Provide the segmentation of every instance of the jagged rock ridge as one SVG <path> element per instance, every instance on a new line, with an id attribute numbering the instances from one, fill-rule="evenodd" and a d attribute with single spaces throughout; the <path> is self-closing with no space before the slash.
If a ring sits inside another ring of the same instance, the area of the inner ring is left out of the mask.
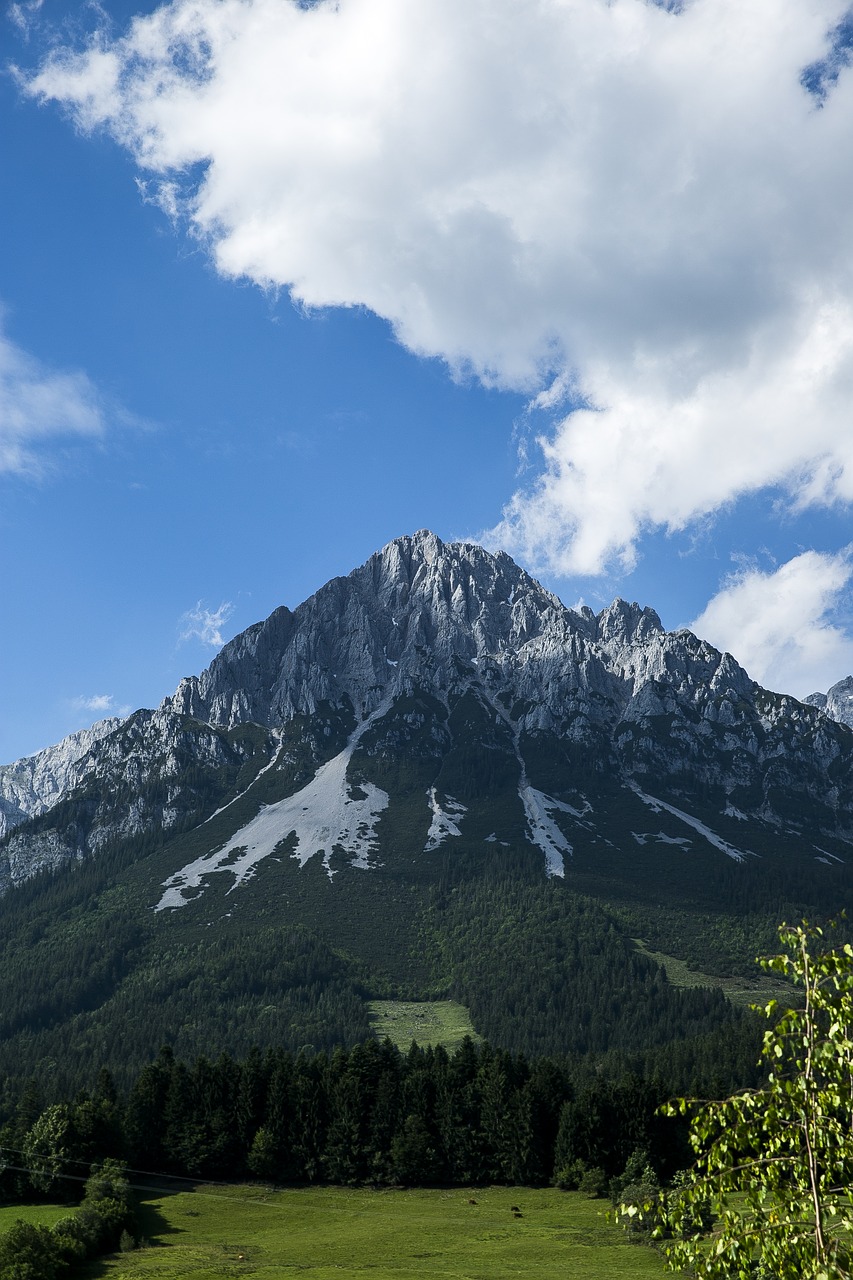
<path id="1" fill-rule="evenodd" d="M 0 836 L 27 819 L 42 813 L 69 791 L 73 789 L 92 766 L 89 755 L 94 746 L 121 724 L 120 718 L 107 718 L 88 728 L 73 733 L 55 745 L 5 766 L 0 766 Z"/>
<path id="2" fill-rule="evenodd" d="M 694 832 L 712 829 L 685 811 L 697 802 L 730 819 L 827 832 L 844 840 L 853 836 L 853 735 L 815 708 L 759 688 L 735 661 L 687 631 L 667 633 L 653 610 L 618 600 L 598 614 L 568 609 L 506 556 L 469 543 L 444 544 L 428 530 L 395 540 L 346 577 L 334 579 L 293 611 L 281 608 L 228 643 L 200 676 L 187 678 L 156 712 L 140 712 L 87 751 L 85 771 L 71 775 L 73 815 L 48 812 L 11 835 L 0 850 L 0 881 L 15 882 L 39 867 L 96 852 L 105 842 L 146 830 L 166 832 L 205 819 L 217 803 L 239 793 L 241 770 L 281 771 L 283 796 L 295 796 L 326 763 L 346 749 L 337 807 L 352 803 L 347 789 L 355 775 L 372 787 L 382 760 L 406 752 L 433 761 L 431 780 L 423 788 L 424 851 L 438 813 L 449 814 L 436 825 L 450 838 L 465 804 L 438 785 L 444 763 L 460 748 L 503 760 L 502 789 L 515 791 L 530 842 L 542 849 L 553 872 L 572 848 L 565 831 L 586 812 L 585 787 L 607 784 L 644 797 L 643 804 L 665 795 L 668 814 L 681 814 Z M 218 797 L 196 781 L 199 773 L 217 779 Z M 710 832 L 721 851 L 734 846 Z"/>
<path id="3" fill-rule="evenodd" d="M 817 692 L 807 696 L 804 702 L 820 709 L 829 717 L 839 723 L 853 727 L 853 676 L 847 676 L 833 685 L 826 693 Z"/>

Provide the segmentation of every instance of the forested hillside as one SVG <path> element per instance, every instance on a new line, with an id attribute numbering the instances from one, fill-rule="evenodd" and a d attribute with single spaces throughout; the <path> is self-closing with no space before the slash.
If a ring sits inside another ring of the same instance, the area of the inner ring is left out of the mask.
<path id="1" fill-rule="evenodd" d="M 762 904 L 762 882 L 727 866 L 693 904 L 659 884 L 630 900 L 615 896 L 610 904 L 561 880 L 544 881 L 529 856 L 502 850 L 488 856 L 442 855 L 431 876 L 401 878 L 392 868 L 332 885 L 319 869 L 274 863 L 276 875 L 248 885 L 242 900 L 222 896 L 215 910 L 158 913 L 136 906 L 141 885 L 160 856 L 134 840 L 119 850 L 24 884 L 3 902 L 4 930 L 0 951 L 5 980 L 0 1012 L 0 1072 L 18 1082 L 36 1074 L 50 1096 L 68 1097 L 79 1087 L 91 1087 L 94 1064 L 108 1067 L 124 1088 L 164 1042 L 185 1058 L 222 1051 L 242 1056 L 254 1048 L 330 1050 L 362 1041 L 370 1034 L 368 1000 L 454 998 L 469 1009 L 475 1030 L 500 1049 L 532 1055 L 667 1051 L 672 1061 L 685 1059 L 689 1076 L 694 1045 L 730 1028 L 736 1015 L 719 986 L 710 986 L 715 974 L 755 976 L 754 955 L 773 948 L 772 912 L 783 907 L 789 916 L 829 912 L 832 904 L 811 896 L 792 870 L 789 886 L 777 880 Z M 708 975 L 708 985 L 681 989 L 633 940 L 688 958 Z"/>

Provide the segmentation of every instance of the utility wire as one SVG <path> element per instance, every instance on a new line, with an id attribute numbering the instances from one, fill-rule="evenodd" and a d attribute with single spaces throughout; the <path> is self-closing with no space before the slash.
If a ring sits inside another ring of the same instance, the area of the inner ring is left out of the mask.
<path id="1" fill-rule="evenodd" d="M 196 1188 L 200 1180 L 179 1175 L 134 1169 L 121 1163 L 122 1175 L 131 1174 L 141 1177 L 188 1184 L 185 1188 L 176 1188 L 146 1185 L 128 1180 L 128 1186 L 134 1191 L 147 1191 L 160 1194 L 183 1190 L 189 1193 L 216 1199 L 232 1199 L 245 1203 L 248 1197 L 201 1191 Z M 54 1178 L 85 1183 L 94 1175 L 90 1173 L 80 1174 L 59 1171 L 53 1172 L 43 1168 L 37 1169 L 23 1165 L 5 1163 L 0 1166 L 0 1173 L 4 1168 L 16 1172 L 20 1172 L 41 1177 L 48 1173 Z M 51 1157 L 51 1161 L 67 1164 L 89 1167 L 90 1162 L 67 1156 L 57 1155 Z M 202 1178 L 202 1185 L 225 1188 L 233 1188 L 234 1183 Z M 0 1160 L 4 1151 L 19 1155 L 24 1155 L 23 1150 L 4 1146 L 0 1151 Z M 258 1198 L 255 1203 L 265 1204 L 265 1199 Z M 265 1195 L 272 1193 L 271 1186 Z"/>

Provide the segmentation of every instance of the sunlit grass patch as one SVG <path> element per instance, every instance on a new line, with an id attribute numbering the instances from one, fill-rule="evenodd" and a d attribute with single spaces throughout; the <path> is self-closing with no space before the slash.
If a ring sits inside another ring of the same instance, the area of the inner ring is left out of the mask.
<path id="1" fill-rule="evenodd" d="M 86 1280 L 220 1280 L 224 1277 L 254 1276 L 262 1280 L 307 1274 L 314 1280 L 460 1280 L 638 1280 L 664 1275 L 662 1258 L 650 1248 L 630 1243 L 622 1231 L 607 1220 L 604 1203 L 552 1189 L 476 1188 L 385 1190 L 318 1188 L 266 1192 L 258 1188 L 200 1188 L 195 1191 L 151 1198 L 142 1205 L 144 1230 L 150 1232 L 151 1245 L 91 1266 Z"/>
<path id="2" fill-rule="evenodd" d="M 796 1002 L 798 996 L 792 985 L 775 979 L 756 970 L 756 977 L 750 980 L 729 976 L 712 975 L 692 968 L 682 960 L 674 956 L 648 948 L 642 939 L 634 938 L 634 942 L 638 949 L 663 967 L 671 984 L 681 988 L 704 987 L 720 988 L 728 999 L 735 1005 L 746 1008 L 754 1004 L 765 1004 L 773 998 L 788 1002 Z"/>
<path id="3" fill-rule="evenodd" d="M 389 1000 L 368 1001 L 371 1026 L 379 1039 L 388 1037 L 400 1050 L 407 1050 L 414 1039 L 421 1047 L 443 1045 L 449 1050 L 456 1049 L 467 1035 L 477 1042 L 479 1038 L 472 1025 L 468 1011 L 463 1005 L 450 1000 L 414 1002 Z"/>
<path id="4" fill-rule="evenodd" d="M 31 1224 L 40 1225 L 50 1227 L 59 1219 L 69 1216 L 77 1206 L 65 1204 L 60 1205 L 52 1204 L 36 1203 L 32 1204 L 4 1205 L 0 1206 L 0 1233 L 6 1232 L 19 1219 Z"/>

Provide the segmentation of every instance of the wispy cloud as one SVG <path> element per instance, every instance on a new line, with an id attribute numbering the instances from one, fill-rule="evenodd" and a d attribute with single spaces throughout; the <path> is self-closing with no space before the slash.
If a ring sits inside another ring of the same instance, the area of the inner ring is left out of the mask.
<path id="1" fill-rule="evenodd" d="M 849 613 L 848 589 L 853 575 L 853 546 L 833 555 L 808 551 L 772 570 L 764 571 L 754 564 L 746 564 L 733 574 L 690 626 L 692 630 L 721 649 L 731 652 L 755 679 L 769 688 L 803 697 L 810 692 L 825 691 L 842 676 L 853 672 L 853 640 L 838 623 L 836 614 L 845 602 Z"/>
<path id="2" fill-rule="evenodd" d="M 80 695 L 71 700 L 72 706 L 76 711 L 89 713 L 103 717 L 111 716 L 124 717 L 130 714 L 131 709 L 130 705 L 119 705 L 112 694 L 97 694 L 88 696 Z"/>
<path id="3" fill-rule="evenodd" d="M 165 209 L 207 245 L 221 274 L 285 289 L 304 307 L 364 305 L 390 321 L 401 343 L 494 385 L 524 389 L 558 419 L 543 436 L 539 478 L 518 489 L 493 537 L 551 571 L 597 573 L 614 563 L 631 566 L 639 539 L 650 526 L 680 529 L 744 495 L 777 485 L 798 505 L 853 500 L 853 260 L 847 212 L 853 205 L 853 86 L 845 24 L 850 0 L 694 0 L 686 5 L 635 0 L 466 0 L 324 0 L 312 6 L 278 0 L 175 0 L 134 21 L 121 39 L 100 30 L 84 50 L 57 48 L 25 87 L 33 96 L 62 102 L 83 128 L 104 127 L 129 150 Z M 568 387 L 587 408 L 568 414 L 559 397 Z"/>
<path id="4" fill-rule="evenodd" d="M 32 25 L 43 6 L 43 0 L 20 0 L 22 1 L 10 4 L 7 10 L 7 14 L 12 23 L 17 27 L 21 35 L 28 37 Z"/>
<path id="5" fill-rule="evenodd" d="M 54 371 L 10 340 L 0 331 L 0 472 L 15 473 L 36 478 L 50 468 L 48 445 L 73 437 L 98 438 L 106 431 L 108 411 L 103 396 L 84 373 Z"/>
<path id="6" fill-rule="evenodd" d="M 214 610 L 208 609 L 200 599 L 195 606 L 181 615 L 179 622 L 179 642 L 186 642 L 194 638 L 209 646 L 219 648 L 226 642 L 221 631 L 235 610 L 231 602 L 223 602 Z"/>

